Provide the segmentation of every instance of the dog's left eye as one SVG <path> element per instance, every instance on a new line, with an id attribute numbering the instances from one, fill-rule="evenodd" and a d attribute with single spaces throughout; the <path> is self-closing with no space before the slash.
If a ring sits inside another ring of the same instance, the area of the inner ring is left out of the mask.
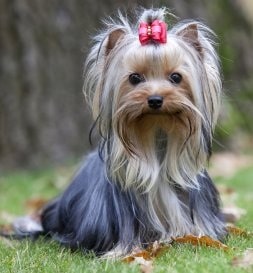
<path id="1" fill-rule="evenodd" d="M 172 83 L 177 84 L 179 84 L 182 80 L 182 75 L 178 73 L 172 73 L 169 77 L 169 79 Z"/>
<path id="2" fill-rule="evenodd" d="M 129 75 L 129 81 L 132 85 L 136 85 L 140 83 L 145 81 L 144 77 L 141 75 L 137 73 L 133 73 Z"/>

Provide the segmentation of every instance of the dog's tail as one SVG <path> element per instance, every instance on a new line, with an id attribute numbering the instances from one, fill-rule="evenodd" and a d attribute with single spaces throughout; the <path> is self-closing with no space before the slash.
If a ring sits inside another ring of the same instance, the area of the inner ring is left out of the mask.
<path id="1" fill-rule="evenodd" d="M 23 216 L 15 219 L 10 229 L 0 231 L 0 236 L 10 239 L 19 240 L 25 239 L 29 239 L 36 240 L 40 235 L 44 235 L 44 231 L 40 222 L 36 217 L 30 216 Z"/>

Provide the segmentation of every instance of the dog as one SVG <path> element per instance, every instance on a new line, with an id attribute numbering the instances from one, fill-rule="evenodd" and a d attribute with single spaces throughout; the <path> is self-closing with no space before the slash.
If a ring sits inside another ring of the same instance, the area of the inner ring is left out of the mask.
<path id="1" fill-rule="evenodd" d="M 155 241 L 165 241 L 172 238 L 189 234 L 197 235 L 206 235 L 221 241 L 227 233 L 220 209 L 219 195 L 206 170 L 207 163 L 211 155 L 213 133 L 219 113 L 222 89 L 219 60 L 214 47 L 214 33 L 204 24 L 194 20 L 180 21 L 168 29 L 164 19 L 169 13 L 165 8 L 144 10 L 136 17 L 136 23 L 131 24 L 120 12 L 117 19 L 105 21 L 105 30 L 94 37 L 94 44 L 87 58 L 86 64 L 84 90 L 87 101 L 91 107 L 96 126 L 100 136 L 100 142 L 98 148 L 88 155 L 72 182 L 62 195 L 47 205 L 42 210 L 40 226 L 31 226 L 29 233 L 38 231 L 71 248 L 95 252 L 98 256 L 116 252 L 122 256 L 137 247 L 145 247 Z M 15 228 L 20 230 L 18 223 Z"/>

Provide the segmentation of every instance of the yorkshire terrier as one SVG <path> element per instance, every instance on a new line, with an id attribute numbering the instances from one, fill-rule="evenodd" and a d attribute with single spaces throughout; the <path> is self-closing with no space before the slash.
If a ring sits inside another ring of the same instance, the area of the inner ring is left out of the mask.
<path id="1" fill-rule="evenodd" d="M 219 112 L 222 90 L 219 62 L 214 46 L 214 33 L 205 25 L 196 21 L 183 21 L 176 24 L 168 30 L 165 21 L 167 13 L 166 9 L 152 9 L 142 11 L 135 25 L 131 25 L 121 13 L 116 21 L 112 19 L 105 23 L 106 30 L 94 38 L 95 42 L 86 60 L 86 75 L 84 90 L 87 100 L 92 109 L 95 122 L 101 137 L 100 146 L 89 155 L 70 185 L 62 195 L 44 208 L 41 217 L 41 229 L 37 226 L 31 228 L 29 232 L 39 231 L 50 236 L 61 243 L 74 249 L 91 250 L 100 255 L 112 252 L 125 254 L 137 247 L 144 247 L 157 240 L 163 240 L 188 234 L 209 236 L 215 239 L 223 239 L 226 232 L 219 205 L 219 195 L 205 168 L 211 153 L 213 132 Z M 16 228 L 21 230 L 17 223 Z"/>

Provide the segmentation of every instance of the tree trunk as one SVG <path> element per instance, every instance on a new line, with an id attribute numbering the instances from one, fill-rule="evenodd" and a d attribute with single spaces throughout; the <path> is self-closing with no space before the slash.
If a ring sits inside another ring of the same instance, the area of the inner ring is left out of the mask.
<path id="1" fill-rule="evenodd" d="M 81 155 L 88 147 L 88 133 L 91 119 L 82 95 L 82 71 L 86 48 L 89 44 L 89 37 L 98 25 L 101 19 L 106 15 L 111 15 L 117 8 L 124 7 L 132 11 L 136 6 L 136 1 L 114 0 L 75 0 L 71 1 L 65 0 L 0 0 L 0 169 L 15 167 L 33 167 L 52 162 L 60 162 L 68 158 Z M 212 13 L 207 13 L 205 7 L 213 1 L 192 0 L 187 2 L 182 0 L 173 0 L 168 3 L 170 7 L 174 7 L 178 15 L 183 18 L 195 16 L 208 19 L 214 27 L 217 20 Z M 144 0 L 137 3 L 146 6 L 154 1 Z M 191 8 L 194 3 L 197 8 Z"/>

